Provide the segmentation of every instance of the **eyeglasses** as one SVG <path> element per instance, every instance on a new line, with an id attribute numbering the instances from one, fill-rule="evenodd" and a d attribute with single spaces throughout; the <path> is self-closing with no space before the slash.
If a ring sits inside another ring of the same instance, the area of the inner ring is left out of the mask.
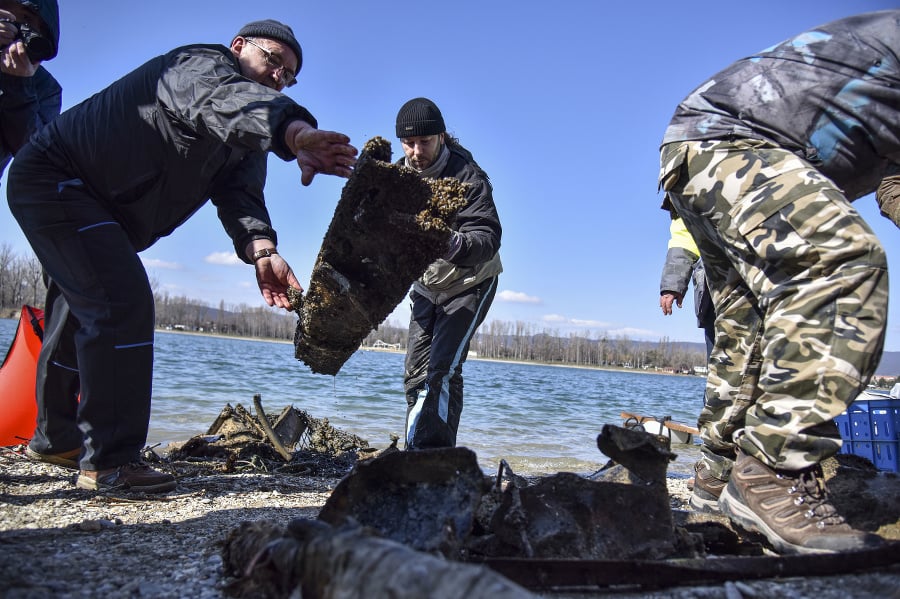
<path id="1" fill-rule="evenodd" d="M 246 42 L 260 50 L 263 54 L 267 65 L 276 71 L 281 70 L 280 80 L 286 87 L 290 87 L 296 84 L 296 74 L 285 66 L 281 57 L 275 54 L 270 50 L 256 43 L 252 40 L 248 38 L 244 38 Z"/>

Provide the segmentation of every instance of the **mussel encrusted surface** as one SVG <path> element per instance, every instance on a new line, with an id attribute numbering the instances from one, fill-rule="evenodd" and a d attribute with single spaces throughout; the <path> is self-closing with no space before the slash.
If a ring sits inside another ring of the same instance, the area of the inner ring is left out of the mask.
<path id="1" fill-rule="evenodd" d="M 427 266 L 446 251 L 452 219 L 465 202 L 466 185 L 454 179 L 423 179 L 412 169 L 391 163 L 390 142 L 377 136 L 366 143 L 353 172 L 346 183 L 315 263 L 306 294 L 293 293 L 290 298 L 299 317 L 294 339 L 296 358 L 309 366 L 313 372 L 334 375 L 359 347 L 364 338 L 386 318 L 403 299 L 413 282 L 424 273 Z"/>

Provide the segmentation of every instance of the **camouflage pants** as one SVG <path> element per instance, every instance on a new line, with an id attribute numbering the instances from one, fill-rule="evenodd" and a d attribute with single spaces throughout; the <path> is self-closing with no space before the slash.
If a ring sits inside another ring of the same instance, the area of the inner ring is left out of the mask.
<path id="1" fill-rule="evenodd" d="M 884 250 L 870 228 L 831 181 L 794 154 L 759 140 L 670 143 L 662 147 L 660 182 L 672 207 L 683 219 L 701 251 L 716 312 L 716 342 L 710 357 L 705 403 L 698 422 L 703 442 L 703 460 L 715 475 L 727 479 L 736 446 L 774 468 L 793 470 L 806 468 L 839 451 L 841 441 L 833 421 L 866 386 L 882 356 L 888 301 L 887 265 Z"/>

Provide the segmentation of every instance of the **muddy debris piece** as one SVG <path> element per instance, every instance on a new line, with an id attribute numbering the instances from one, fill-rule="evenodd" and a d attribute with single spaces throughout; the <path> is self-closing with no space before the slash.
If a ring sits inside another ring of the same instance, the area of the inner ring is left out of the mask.
<path id="1" fill-rule="evenodd" d="M 504 461 L 496 479 L 483 475 L 474 453 L 464 447 L 387 453 L 375 459 L 362 461 L 339 483 L 319 514 L 319 519 L 337 526 L 353 521 L 377 530 L 380 535 L 423 551 L 439 552 L 452 560 L 472 557 L 611 558 L 657 559 L 673 556 L 687 546 L 674 528 L 665 479 L 666 466 L 673 456 L 654 435 L 613 427 L 604 427 L 601 444 L 616 445 L 612 452 L 621 463 L 636 472 L 608 480 L 595 480 L 565 472 L 532 480 L 517 476 Z M 696 547 L 688 547 L 687 555 L 696 555 Z"/>
<path id="2" fill-rule="evenodd" d="M 666 484 L 666 465 L 674 457 L 657 436 L 606 424 L 598 438 L 598 444 L 609 457 L 616 457 L 599 473 L 589 477 L 563 472 L 531 481 L 514 475 L 509 467 L 502 468 L 490 492 L 483 498 L 475 530 L 466 547 L 470 555 L 485 558 L 602 559 L 664 559 L 678 554 L 694 556 L 698 548 L 693 539 L 686 539 L 674 526 Z M 510 479 L 505 487 L 500 483 L 503 477 Z"/>
<path id="3" fill-rule="evenodd" d="M 510 486 L 503 493 L 489 522 L 482 525 L 486 534 L 471 539 L 468 547 L 470 554 L 482 557 L 519 557 L 553 559 L 662 559 L 672 557 L 681 545 L 673 523 L 667 497 L 651 487 L 590 480 L 572 473 L 561 472 L 544 478 L 525 488 Z"/>
<path id="4" fill-rule="evenodd" d="M 592 475 L 592 479 L 636 484 L 659 485 L 665 486 L 668 463 L 675 459 L 676 455 L 670 451 L 668 440 L 659 436 L 636 429 L 632 429 L 607 424 L 603 426 L 597 438 L 597 446 L 602 453 L 611 459 L 599 472 Z"/>
<path id="5" fill-rule="evenodd" d="M 527 599 L 535 596 L 487 567 L 456 562 L 413 549 L 398 542 L 380 537 L 370 529 L 354 525 L 335 527 L 321 521 L 295 519 L 285 528 L 270 522 L 244 522 L 229 534 L 222 551 L 225 573 L 235 578 L 227 590 L 232 597 L 264 598 L 302 597 L 306 599 L 391 597 L 397 599 L 467 599 L 475 597 L 489 597 L 499 599 Z"/>
<path id="6" fill-rule="evenodd" d="M 479 502 L 489 483 L 479 467 L 475 453 L 465 448 L 443 448 L 387 452 L 375 458 L 358 462 L 350 473 L 337 485 L 318 515 L 319 519 L 337 527 L 353 521 L 376 530 L 382 537 L 399 542 L 419 551 L 438 552 L 452 559 L 458 559 L 460 552 L 472 529 Z"/>
<path id="7" fill-rule="evenodd" d="M 312 271 L 309 287 L 305 295 L 289 289 L 289 298 L 299 318 L 294 338 L 295 356 L 316 373 L 335 375 L 365 339 L 401 302 L 414 281 L 423 274 L 427 266 L 446 252 L 452 220 L 465 202 L 466 185 L 454 179 L 424 179 L 413 169 L 391 163 L 391 142 L 376 136 L 365 144 L 352 174 L 346 183 Z"/>
<path id="8" fill-rule="evenodd" d="M 260 397 L 256 396 L 253 401 L 257 411 L 254 415 L 239 403 L 233 407 L 227 403 L 204 435 L 197 435 L 169 450 L 166 459 L 177 461 L 215 460 L 220 463 L 220 470 L 229 473 L 244 468 L 267 471 L 292 472 L 310 475 L 344 476 L 359 458 L 373 452 L 366 440 L 333 427 L 326 418 L 321 419 L 312 417 L 306 411 L 290 406 L 284 407 L 278 415 L 268 415 L 263 411 Z"/>

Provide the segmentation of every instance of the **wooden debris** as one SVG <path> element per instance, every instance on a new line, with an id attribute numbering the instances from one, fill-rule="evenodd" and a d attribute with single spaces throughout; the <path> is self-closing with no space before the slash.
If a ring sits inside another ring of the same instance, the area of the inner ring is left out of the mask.
<path id="1" fill-rule="evenodd" d="M 403 299 L 412 284 L 432 262 L 446 251 L 452 218 L 465 203 L 465 185 L 454 179 L 424 180 L 412 169 L 390 163 L 391 157 L 390 141 L 377 137 L 366 143 L 352 174 L 345 185 L 313 269 L 307 294 L 290 293 L 290 299 L 299 319 L 294 339 L 296 358 L 307 364 L 313 372 L 334 375 L 358 348 L 363 339 L 385 319 Z"/>
<path id="2" fill-rule="evenodd" d="M 671 416 L 658 417 L 635 414 L 623 411 L 619 416 L 624 419 L 624 428 L 640 430 L 660 436 L 669 446 L 673 442 L 683 444 L 693 444 L 693 438 L 700 435 L 700 429 L 672 421 Z"/>

